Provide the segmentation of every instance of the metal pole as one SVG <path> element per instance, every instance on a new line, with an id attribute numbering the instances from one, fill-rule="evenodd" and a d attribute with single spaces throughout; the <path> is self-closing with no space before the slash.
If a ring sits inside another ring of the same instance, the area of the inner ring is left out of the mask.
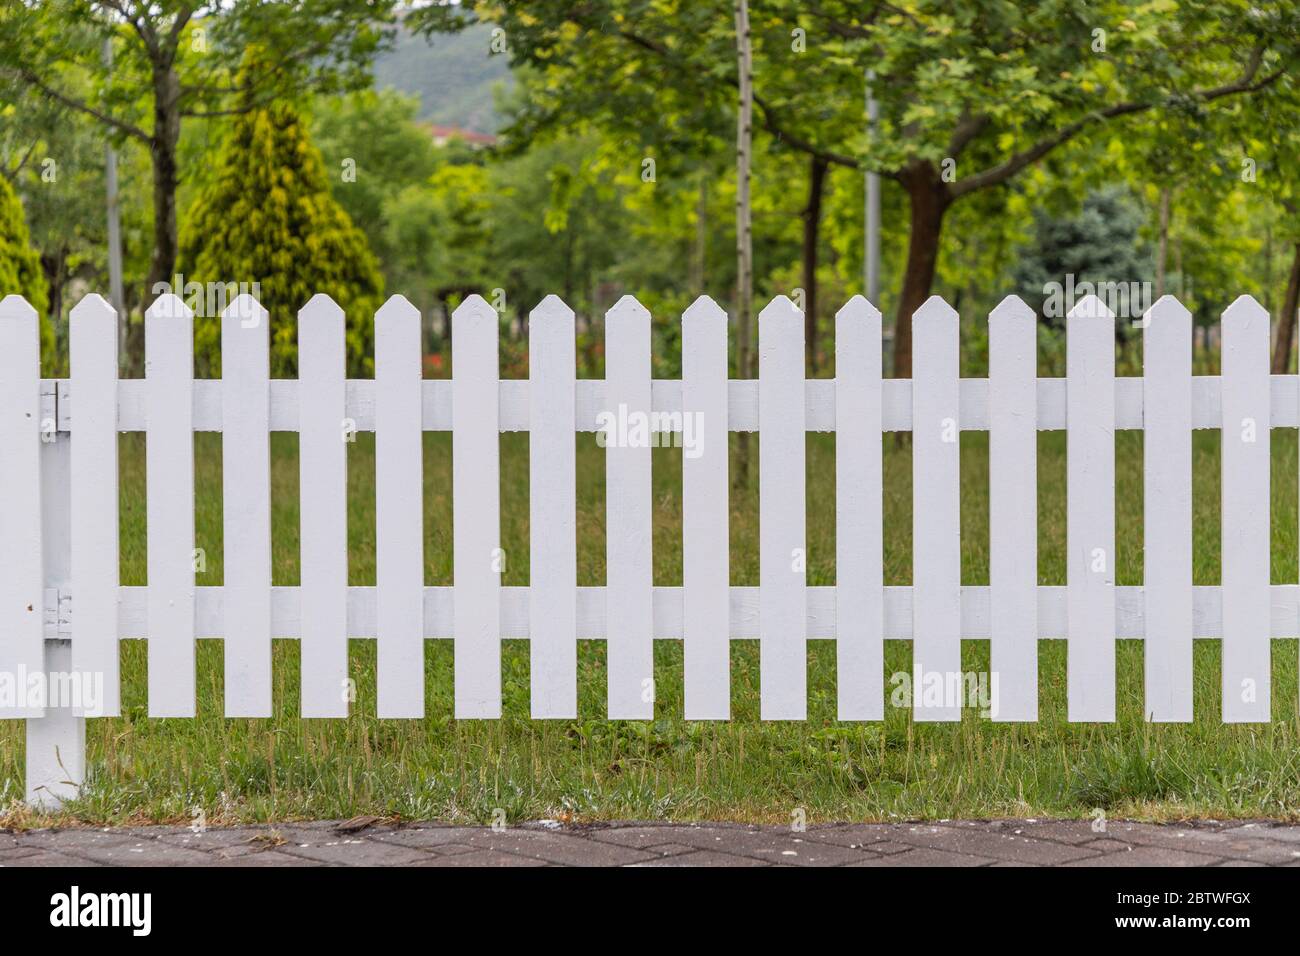
<path id="1" fill-rule="evenodd" d="M 864 265 L 866 296 L 873 305 L 879 305 L 880 257 L 880 179 L 877 173 L 869 171 L 865 175 L 865 246 Z M 874 79 L 874 71 L 868 71 L 867 78 L 866 97 L 869 143 L 875 134 L 875 128 L 878 118 L 878 105 L 871 92 L 871 83 Z"/>
<path id="2" fill-rule="evenodd" d="M 106 140 L 105 155 L 105 179 L 106 183 L 108 262 L 110 293 L 110 303 L 118 315 L 120 341 L 119 346 L 119 357 L 125 356 L 125 337 L 127 325 L 124 309 L 124 289 L 123 285 L 121 236 L 118 197 L 117 159 L 111 140 Z M 106 71 L 111 74 L 113 61 L 112 38 L 106 37 L 103 44 L 103 60 Z"/>

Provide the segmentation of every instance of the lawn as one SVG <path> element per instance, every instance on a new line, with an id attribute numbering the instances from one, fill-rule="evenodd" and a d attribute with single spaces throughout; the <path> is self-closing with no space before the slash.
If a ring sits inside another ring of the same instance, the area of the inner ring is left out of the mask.
<path id="1" fill-rule="evenodd" d="M 528 718 L 528 655 L 526 642 L 506 641 L 503 661 L 504 718 L 496 722 L 452 719 L 452 643 L 427 643 L 427 717 L 416 721 L 378 721 L 374 716 L 374 641 L 353 641 L 350 661 L 360 689 L 354 715 L 345 721 L 299 719 L 297 642 L 275 644 L 275 717 L 256 720 L 223 718 L 220 641 L 199 641 L 197 720 L 148 720 L 144 642 L 123 642 L 123 716 L 87 723 L 89 786 L 57 819 L 21 809 L 23 753 L 21 722 L 0 723 L 0 823 L 187 821 L 200 808 L 209 823 L 372 814 L 466 822 L 540 818 L 733 819 L 788 823 L 800 809 L 809 821 L 941 817 L 1110 815 L 1149 818 L 1260 816 L 1300 818 L 1300 738 L 1296 640 L 1273 641 L 1273 724 L 1226 726 L 1220 722 L 1218 641 L 1195 641 L 1196 719 L 1189 725 L 1149 725 L 1142 720 L 1142 647 L 1139 641 L 1118 642 L 1118 721 L 1111 725 L 1073 725 L 1066 722 L 1065 643 L 1040 642 L 1040 720 L 1034 724 L 996 725 L 968 710 L 960 724 L 914 724 L 907 709 L 888 707 L 884 723 L 848 724 L 835 720 L 835 654 L 832 642 L 809 641 L 809 719 L 802 724 L 758 721 L 758 649 L 755 640 L 732 643 L 733 721 L 703 724 L 683 721 L 681 642 L 657 641 L 655 722 L 606 721 L 604 643 L 579 643 L 579 719 L 536 723 Z M 808 436 L 808 584 L 834 584 L 834 437 Z M 1040 434 L 1039 480 L 1040 582 L 1061 585 L 1065 577 L 1065 434 Z M 1117 435 L 1117 582 L 1138 585 L 1143 575 L 1141 433 Z M 426 584 L 451 584 L 450 436 L 425 435 Z M 987 435 L 963 434 L 962 568 L 966 584 L 988 583 Z M 578 584 L 604 584 L 603 453 L 590 435 L 578 437 Z M 1297 433 L 1275 430 L 1273 434 L 1272 581 L 1297 581 Z M 1216 584 L 1219 576 L 1219 433 L 1198 431 L 1195 438 L 1195 584 Z M 908 584 L 911 576 L 911 482 L 909 449 L 891 439 L 885 442 L 885 583 Z M 508 555 L 505 585 L 528 583 L 527 436 L 502 437 L 502 543 Z M 655 584 L 681 584 L 680 451 L 659 448 L 654 453 Z M 273 435 L 274 584 L 298 583 L 296 435 Z M 364 433 L 350 449 L 350 577 L 352 584 L 374 584 L 374 440 Z M 122 437 L 122 583 L 145 584 L 144 442 L 133 433 Z M 200 433 L 196 444 L 197 541 L 208 557 L 199 585 L 221 583 L 220 436 Z M 750 488 L 732 494 L 732 584 L 757 585 L 757 493 Z M 910 668 L 908 643 L 886 642 L 886 674 Z M 963 667 L 987 670 L 988 642 L 965 641 Z"/>

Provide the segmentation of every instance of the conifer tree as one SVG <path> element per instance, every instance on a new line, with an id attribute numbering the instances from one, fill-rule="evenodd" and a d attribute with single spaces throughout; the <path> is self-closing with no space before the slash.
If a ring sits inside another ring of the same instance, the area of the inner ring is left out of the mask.
<path id="1" fill-rule="evenodd" d="M 42 363 L 50 367 L 55 358 L 53 326 L 48 313 L 48 288 L 38 253 L 30 244 L 30 236 L 23 208 L 17 195 L 6 178 L 0 175 L 0 298 L 12 294 L 22 295 L 39 314 Z"/>
<path id="2" fill-rule="evenodd" d="M 366 238 L 331 194 L 320 152 L 308 139 L 306 123 L 290 104 L 281 102 L 237 116 L 213 179 L 194 203 L 182 232 L 179 270 L 187 285 L 223 283 L 228 293 L 252 290 L 271 318 L 271 375 L 284 376 L 296 373 L 296 327 L 298 310 L 316 293 L 329 294 L 346 312 L 348 373 L 355 376 L 372 368 L 373 317 L 382 300 L 383 280 Z M 195 322 L 195 353 L 199 374 L 217 374 L 220 366 L 220 324 L 213 315 Z"/>

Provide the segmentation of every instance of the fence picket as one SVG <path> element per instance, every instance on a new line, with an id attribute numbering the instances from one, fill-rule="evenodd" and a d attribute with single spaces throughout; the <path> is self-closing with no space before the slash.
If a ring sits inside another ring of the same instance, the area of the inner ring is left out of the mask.
<path id="1" fill-rule="evenodd" d="M 1150 721 L 1189 722 L 1193 717 L 1192 522 L 1192 352 L 1190 312 L 1174 298 L 1166 295 L 1153 304 L 1144 317 L 1144 593 L 1147 628 L 1144 644 L 1145 712 Z"/>
<path id="2" fill-rule="evenodd" d="M 576 353 L 574 312 L 555 295 L 548 295 L 529 315 L 530 438 L 530 560 L 529 625 L 532 717 L 540 719 L 571 719 L 577 716 L 576 648 Z"/>
<path id="3" fill-rule="evenodd" d="M 499 388 L 498 315 L 481 296 L 472 295 L 452 313 L 453 420 L 453 520 L 455 717 L 497 719 L 501 713 L 500 577 L 506 559 L 500 548 Z"/>
<path id="4" fill-rule="evenodd" d="M 1037 509 L 1037 318 L 1034 312 L 1017 296 L 1007 296 L 989 315 L 989 516 L 990 536 L 991 672 L 996 694 L 991 715 L 997 721 L 1036 721 L 1038 708 Z"/>
<path id="5" fill-rule="evenodd" d="M 1268 721 L 1271 709 L 1270 587 L 1270 322 L 1268 312 L 1249 296 L 1241 296 L 1224 311 L 1222 349 L 1222 478 L 1221 495 L 1223 627 L 1222 652 L 1222 704 L 1224 722 Z"/>
<path id="6" fill-rule="evenodd" d="M 652 411 L 650 313 L 631 295 L 622 297 L 606 315 L 606 388 L 605 409 L 612 417 L 613 432 L 606 432 L 606 462 L 608 718 L 612 719 L 652 719 L 654 714 L 654 685 L 652 613 L 651 458 L 649 416 Z M 641 416 L 646 420 L 644 439 L 638 434 Z M 618 435 L 624 421 L 627 435 Z"/>
<path id="7" fill-rule="evenodd" d="M 347 601 L 348 559 L 347 514 L 347 445 L 354 433 L 346 420 L 345 351 L 345 322 L 343 310 L 327 295 L 317 294 L 299 311 L 298 326 L 300 408 L 299 415 L 301 602 L 302 637 L 300 646 L 302 716 L 312 718 L 347 717 L 349 708 Z"/>
<path id="8" fill-rule="evenodd" d="M 222 313 L 223 497 L 223 520 L 225 711 L 227 717 L 270 717 L 272 709 L 271 674 L 271 558 L 269 408 L 269 324 L 267 311 L 248 294 L 238 296 Z"/>
<path id="9" fill-rule="evenodd" d="M 146 445 L 148 620 L 148 712 L 151 717 L 194 717 L 196 704 L 195 667 L 195 569 L 199 556 L 195 551 L 193 419 L 193 311 L 176 295 L 164 294 L 151 305 L 145 316 L 147 411 Z"/>
<path id="10" fill-rule="evenodd" d="M 394 295 L 377 312 L 375 318 L 375 458 L 377 623 L 377 715 L 381 718 L 419 718 L 424 714 L 423 552 L 422 379 L 422 356 L 419 312 L 403 296 Z"/>
<path id="11" fill-rule="evenodd" d="M 16 692 L 27 688 L 26 676 L 45 672 L 43 549 L 42 534 L 40 371 L 39 315 L 21 296 L 7 295 L 0 302 L 0 444 L 4 457 L 0 475 L 0 545 L 11 558 L 0 578 L 0 673 L 11 675 L 11 686 Z M 42 717 L 46 711 L 39 701 L 27 700 L 16 694 L 14 700 L 0 703 L 0 718 Z"/>
<path id="12" fill-rule="evenodd" d="M 913 316 L 913 568 L 914 670 L 912 687 L 914 718 L 919 721 L 960 720 L 961 702 L 951 696 L 961 670 L 960 582 L 960 480 L 958 314 L 938 296 L 931 296 Z"/>
<path id="13" fill-rule="evenodd" d="M 685 719 L 690 720 L 727 720 L 730 714 L 729 469 L 727 315 L 710 297 L 701 296 L 685 311 L 682 321 L 682 403 L 684 428 L 693 424 L 696 448 L 683 447 L 682 507 L 683 511 L 683 619 Z"/>
<path id="14" fill-rule="evenodd" d="M 76 415 L 76 441 L 71 444 L 70 480 L 71 586 L 76 595 L 76 638 L 71 647 L 73 672 L 103 674 L 103 690 L 98 709 L 81 711 L 88 716 L 116 716 L 120 714 L 119 639 L 117 621 L 119 575 L 119 514 L 117 404 L 118 370 L 118 316 L 100 295 L 90 294 L 70 311 L 71 388 L 82 400 Z"/>
<path id="15" fill-rule="evenodd" d="M 836 315 L 835 336 L 836 463 L 836 584 L 837 710 L 839 720 L 881 720 L 884 716 L 883 640 L 884 609 L 883 566 L 883 520 L 881 396 L 881 313 L 861 295 L 853 297 Z"/>
<path id="16" fill-rule="evenodd" d="M 1067 679 L 1068 715 L 1070 721 L 1108 722 L 1115 720 L 1115 603 L 1114 580 L 1115 550 L 1114 517 L 1115 457 L 1114 314 L 1095 296 L 1086 296 L 1067 314 L 1067 584 L 1068 624 Z"/>
<path id="17" fill-rule="evenodd" d="M 778 295 L 759 315 L 759 363 L 760 711 L 762 720 L 804 720 L 806 713 L 806 537 L 805 454 L 806 438 L 804 369 L 805 353 L 803 315 L 788 297 Z"/>

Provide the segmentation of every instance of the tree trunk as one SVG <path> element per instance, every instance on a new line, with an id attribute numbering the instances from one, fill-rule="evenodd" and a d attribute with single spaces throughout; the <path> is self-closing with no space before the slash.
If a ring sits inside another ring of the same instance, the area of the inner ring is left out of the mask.
<path id="1" fill-rule="evenodd" d="M 146 310 L 157 296 L 155 290 L 160 284 L 172 282 L 177 255 L 178 243 L 176 197 L 179 178 L 177 158 L 177 148 L 180 132 L 179 79 L 174 69 L 169 66 L 154 66 L 154 129 L 150 151 L 152 167 L 154 200 L 154 242 L 146 286 Z M 234 282 L 247 277 L 227 277 Z M 173 289 L 174 294 L 182 295 L 183 289 Z"/>
<path id="2" fill-rule="evenodd" d="M 895 323 L 893 375 L 900 378 L 910 377 L 912 369 L 912 315 L 930 296 L 935 274 L 940 243 L 943 216 L 950 201 L 945 185 L 932 164 L 922 163 L 907 169 L 901 178 L 910 198 L 910 227 L 908 256 Z"/>
<path id="3" fill-rule="evenodd" d="M 827 161 L 815 155 L 811 157 L 808 203 L 804 212 L 802 261 L 805 302 L 805 317 L 808 361 L 811 372 L 815 373 L 818 367 L 817 325 L 817 285 L 818 243 L 824 185 L 829 165 Z"/>
<path id="4" fill-rule="evenodd" d="M 700 176 L 697 199 L 694 247 L 691 262 L 691 274 L 690 281 L 693 294 L 697 296 L 705 294 L 706 288 L 707 224 L 708 185 L 709 177 L 706 169 Z"/>
<path id="5" fill-rule="evenodd" d="M 1272 362 L 1272 373 L 1277 374 L 1287 374 L 1293 345 L 1297 318 L 1297 311 L 1300 307 L 1300 241 L 1294 245 L 1293 260 L 1279 323 L 1278 335 Z"/>
<path id="6" fill-rule="evenodd" d="M 1157 256 L 1155 270 L 1155 296 L 1157 300 L 1165 294 L 1167 256 L 1171 198 L 1171 188 L 1166 186 L 1160 191 L 1159 218 L 1159 230 Z"/>

